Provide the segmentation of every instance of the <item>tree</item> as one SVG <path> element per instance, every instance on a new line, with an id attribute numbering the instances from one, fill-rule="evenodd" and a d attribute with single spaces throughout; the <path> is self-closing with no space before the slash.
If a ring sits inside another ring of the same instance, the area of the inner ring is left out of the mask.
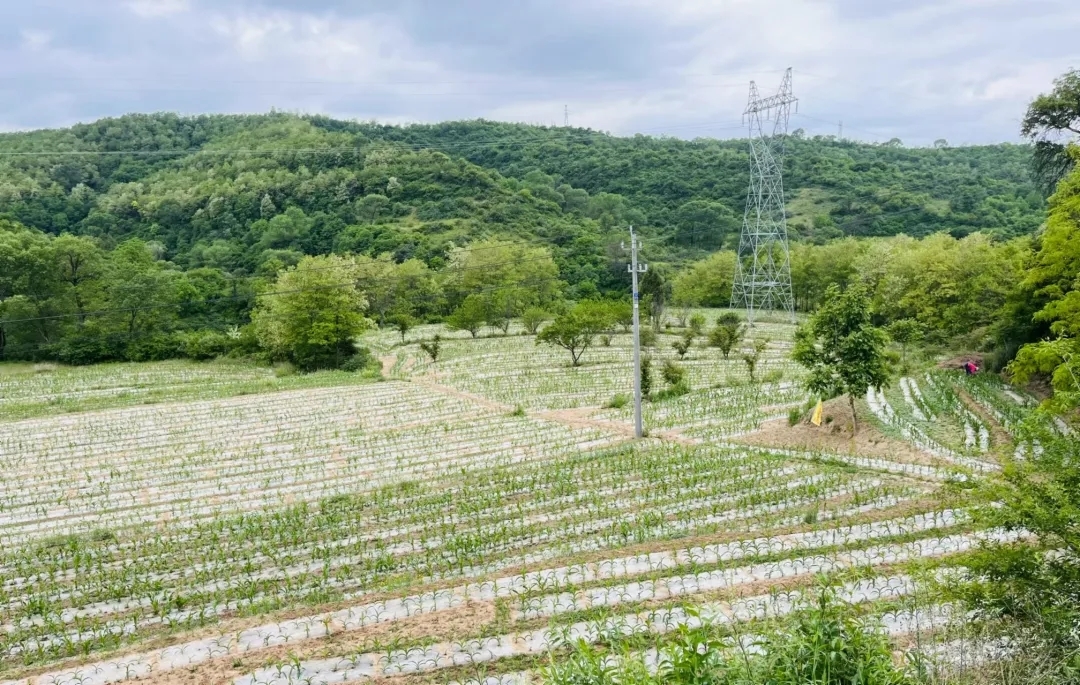
<path id="1" fill-rule="evenodd" d="M 680 206 L 675 212 L 674 218 L 676 225 L 675 241 L 680 244 L 711 249 L 716 249 L 722 246 L 726 237 L 738 231 L 740 223 L 734 212 L 722 203 L 702 200 L 692 200 Z"/>
<path id="2" fill-rule="evenodd" d="M 106 262 L 104 253 L 92 239 L 86 237 L 63 234 L 54 240 L 52 245 L 54 256 L 57 261 L 60 279 L 69 286 L 76 311 L 78 324 L 84 324 L 87 303 L 92 300 L 100 289 L 100 282 Z"/>
<path id="3" fill-rule="evenodd" d="M 737 258 L 735 253 L 731 251 L 717 252 L 702 260 L 689 265 L 676 274 L 672 284 L 672 300 L 684 306 L 699 307 L 725 307 L 730 304 L 732 284 L 734 279 Z"/>
<path id="4" fill-rule="evenodd" d="M 268 220 L 277 214 L 277 209 L 268 193 L 263 195 L 260 205 L 260 217 Z"/>
<path id="5" fill-rule="evenodd" d="M 555 318 L 553 322 L 542 330 L 537 337 L 537 344 L 546 343 L 561 347 L 570 352 L 573 366 L 579 366 L 581 357 L 592 343 L 595 336 L 609 329 L 612 324 L 612 313 L 605 303 L 594 301 L 585 301 L 577 304 L 568 312 Z"/>
<path id="6" fill-rule="evenodd" d="M 924 330 L 919 322 L 912 319 L 899 319 L 890 323 L 887 328 L 888 335 L 897 343 L 901 345 L 902 355 L 902 362 L 906 362 L 906 349 L 909 344 L 918 342 L 921 338 Z"/>
<path id="7" fill-rule="evenodd" d="M 672 346 L 679 356 L 680 360 L 684 359 L 686 355 L 692 347 L 695 336 L 693 331 L 686 331 L 680 339 L 674 342 Z"/>
<path id="8" fill-rule="evenodd" d="M 536 334 L 540 326 L 551 319 L 550 314 L 540 307 L 529 307 L 524 312 L 522 316 L 522 324 L 526 330 L 531 336 Z"/>
<path id="9" fill-rule="evenodd" d="M 842 293 L 836 285 L 829 286 L 822 306 L 809 322 L 800 326 L 796 331 L 792 358 L 808 370 L 806 386 L 808 390 L 824 399 L 847 395 L 852 414 L 853 436 L 857 431 L 857 420 L 855 412 L 855 397 L 864 394 L 868 388 L 880 389 L 889 379 L 884 351 L 885 334 L 871 323 L 869 296 L 862 285 L 855 284 Z"/>
<path id="10" fill-rule="evenodd" d="M 642 397 L 648 399 L 651 395 L 653 379 L 652 374 L 652 361 L 650 356 L 646 355 L 640 359 L 640 388 Z"/>
<path id="11" fill-rule="evenodd" d="M 1031 164 L 1036 176 L 1047 195 L 1052 192 L 1059 181 L 1065 177 L 1075 165 L 1075 156 L 1069 154 L 1067 139 L 1080 134 L 1080 70 L 1072 70 L 1055 79 L 1053 90 L 1048 94 L 1041 94 L 1031 102 L 1021 125 L 1021 134 L 1036 144 Z"/>
<path id="12" fill-rule="evenodd" d="M 412 315 L 406 312 L 401 312 L 390 315 L 389 322 L 401 335 L 402 344 L 405 342 L 406 335 L 418 322 Z"/>
<path id="13" fill-rule="evenodd" d="M 418 347 L 423 351 L 431 358 L 432 363 L 436 363 L 440 353 L 441 337 L 439 334 L 435 334 L 431 341 L 421 341 Z"/>
<path id="14" fill-rule="evenodd" d="M 625 301 L 618 301 L 611 304 L 611 308 L 615 323 L 622 328 L 624 333 L 628 333 L 633 323 L 633 312 L 632 303 Z"/>
<path id="15" fill-rule="evenodd" d="M 703 334 L 706 321 L 705 316 L 700 313 L 696 313 L 690 316 L 689 321 L 690 332 L 696 337 Z"/>
<path id="16" fill-rule="evenodd" d="M 263 292 L 252 314 L 252 320 L 259 343 L 275 357 L 288 360 L 305 370 L 339 367 L 356 352 L 354 338 L 369 327 L 372 323 L 363 316 L 368 302 L 355 285 L 356 267 L 352 260 L 336 256 L 304 257 L 297 266 L 281 271 L 274 283 Z"/>
<path id="17" fill-rule="evenodd" d="M 741 357 L 747 367 L 749 379 L 751 383 L 756 382 L 756 370 L 761 357 L 770 342 L 768 339 L 760 339 L 753 342 L 750 350 L 743 353 Z"/>
<path id="18" fill-rule="evenodd" d="M 372 194 L 367 195 L 356 203 L 356 212 L 360 220 L 368 224 L 375 224 L 380 214 L 384 212 L 390 207 L 391 203 L 390 199 L 384 195 L 380 194 Z"/>
<path id="19" fill-rule="evenodd" d="M 685 377 L 686 373 L 684 368 L 671 360 L 666 360 L 661 371 L 661 375 L 670 388 L 675 388 L 681 386 L 685 383 Z"/>
<path id="20" fill-rule="evenodd" d="M 730 352 L 740 344 L 746 332 L 746 328 L 741 319 L 732 313 L 727 313 L 719 318 L 714 329 L 709 333 L 708 345 L 719 348 L 726 360 L 729 356 Z"/>
<path id="21" fill-rule="evenodd" d="M 672 289 L 671 285 L 665 278 L 658 269 L 653 268 L 646 272 L 642 278 L 639 287 L 643 300 L 643 304 L 651 320 L 653 329 L 658 332 L 661 328 L 667 303 L 671 295 Z"/>
<path id="22" fill-rule="evenodd" d="M 447 318 L 447 324 L 450 330 L 455 331 L 461 330 L 468 331 L 474 339 L 480 329 L 485 323 L 487 319 L 488 307 L 482 295 L 474 293 L 465 298 L 464 302 Z"/>

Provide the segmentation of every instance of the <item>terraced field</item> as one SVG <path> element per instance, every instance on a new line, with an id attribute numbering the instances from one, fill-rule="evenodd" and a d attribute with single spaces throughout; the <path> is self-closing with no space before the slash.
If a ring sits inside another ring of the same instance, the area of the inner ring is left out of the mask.
<path id="1" fill-rule="evenodd" d="M 0 442 L 0 681 L 3 685 L 139 683 L 347 683 L 401 676 L 409 681 L 529 682 L 573 642 L 608 642 L 633 636 L 638 653 L 655 663 L 675 629 L 708 621 L 716 631 L 749 640 L 759 627 L 805 607 L 814 585 L 825 582 L 872 617 L 898 643 L 946 664 L 968 656 L 970 621 L 938 590 L 943 582 L 963 582 L 962 553 L 987 540 L 1017 540 L 1022 533 L 980 529 L 971 522 L 968 480 L 995 477 L 1001 458 L 1040 449 L 1019 429 L 1030 400 L 992 381 L 935 370 L 908 377 L 859 404 L 871 445 L 855 450 L 823 429 L 787 426 L 788 409 L 805 403 L 797 369 L 787 358 L 793 327 L 763 323 L 753 334 L 772 341 L 752 383 L 741 361 L 695 346 L 685 361 L 692 393 L 645 406 L 650 438 L 633 441 L 629 407 L 603 409 L 613 396 L 630 391 L 629 335 L 587 351 L 582 368 L 570 368 L 568 355 L 521 335 L 477 338 L 447 333 L 438 363 L 387 331 L 365 341 L 383 357 L 385 383 L 337 373 L 287 379 L 239 364 L 115 366 L 91 370 L 29 369 L 2 376 Z M 672 336 L 661 335 L 653 359 L 673 358 Z M 424 327 L 408 336 L 414 341 L 439 329 Z M 45 412 L 54 399 L 66 413 Z"/>

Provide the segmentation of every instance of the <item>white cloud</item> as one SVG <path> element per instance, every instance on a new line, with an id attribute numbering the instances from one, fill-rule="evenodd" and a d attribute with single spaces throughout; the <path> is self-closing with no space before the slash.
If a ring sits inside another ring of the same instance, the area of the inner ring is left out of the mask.
<path id="1" fill-rule="evenodd" d="M 22 103 L 7 119 L 29 125 L 54 125 L 128 111 L 264 111 L 277 108 L 400 122 L 482 117 L 560 124 L 564 103 L 570 106 L 572 124 L 625 133 L 644 131 L 691 137 L 698 134 L 739 135 L 727 127 L 739 121 L 751 77 L 768 94 L 778 86 L 783 67 L 793 66 L 802 115 L 791 123 L 814 133 L 833 133 L 840 118 L 849 134 L 924 143 L 939 138 L 987 142 L 1017 137 L 1017 121 L 1030 99 L 1076 61 L 1071 39 L 1080 29 L 1080 15 L 1067 0 L 601 0 L 551 0 L 539 14 L 531 4 L 481 0 L 459 3 L 384 4 L 378 13 L 331 0 L 121 0 L 93 13 L 71 0 L 71 17 L 27 8 L 19 23 L 30 27 L 16 50 L 0 50 L 0 75 L 26 77 L 26 92 L 6 92 L 7 100 Z M 79 77 L 65 110 L 38 106 L 73 76 Z M 20 56 L 20 50 L 37 50 L 35 57 Z"/>
<path id="2" fill-rule="evenodd" d="M 137 15 L 144 18 L 152 18 L 163 17 L 185 12 L 190 8 L 189 0 L 130 0 L 127 4 L 128 8 Z"/>

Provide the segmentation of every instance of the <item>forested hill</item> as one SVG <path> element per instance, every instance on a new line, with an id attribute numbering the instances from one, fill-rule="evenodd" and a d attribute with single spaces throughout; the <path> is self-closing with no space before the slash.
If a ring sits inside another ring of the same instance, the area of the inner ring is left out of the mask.
<path id="1" fill-rule="evenodd" d="M 626 223 L 635 223 L 672 257 L 686 257 L 736 243 L 749 173 L 746 141 L 612 136 L 597 132 L 477 121 L 400 127 L 274 113 L 256 116 L 132 115 L 64 129 L 0 135 L 0 214 L 49 233 L 69 232 L 100 237 L 107 245 L 133 235 L 159 245 L 166 258 L 185 266 L 214 266 L 234 271 L 252 271 L 270 257 L 293 263 L 300 254 L 348 251 L 438 260 L 450 241 L 459 243 L 481 237 L 510 236 L 545 241 L 579 267 L 586 254 L 596 259 Z M 1044 203 L 1028 177 L 1029 148 L 1015 145 L 930 149 L 807 138 L 796 132 L 789 140 L 785 179 L 794 235 L 817 242 L 834 236 L 986 232 L 1005 237 L 1033 232 L 1044 218 Z"/>

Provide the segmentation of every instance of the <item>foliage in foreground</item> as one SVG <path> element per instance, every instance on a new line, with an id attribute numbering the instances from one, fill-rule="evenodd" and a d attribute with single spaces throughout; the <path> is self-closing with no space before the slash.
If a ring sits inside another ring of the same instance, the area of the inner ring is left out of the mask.
<path id="1" fill-rule="evenodd" d="M 1000 481 L 991 482 L 988 501 L 1002 503 L 983 512 L 986 523 L 1031 533 L 1034 539 L 1020 545 L 990 545 L 974 556 L 967 564 L 975 576 L 983 580 L 966 589 L 965 596 L 973 608 L 986 617 L 1004 622 L 1013 640 L 1024 652 L 1040 654 L 1044 678 L 1050 683 L 1080 683 L 1080 459 L 1080 441 L 1073 435 L 1057 435 L 1045 425 L 1039 426 L 1033 422 L 1027 428 L 1041 445 L 1041 453 L 1008 463 Z"/>
<path id="2" fill-rule="evenodd" d="M 813 607 L 759 636 L 721 639 L 713 627 L 681 628 L 658 645 L 661 654 L 657 668 L 648 668 L 641 656 L 627 651 L 605 651 L 578 643 L 569 658 L 560 660 L 553 656 L 551 664 L 543 671 L 544 682 L 551 685 L 902 685 L 915 682 L 894 661 L 889 640 L 871 624 L 858 616 L 853 608 L 837 600 L 830 590 L 822 588 Z"/>

